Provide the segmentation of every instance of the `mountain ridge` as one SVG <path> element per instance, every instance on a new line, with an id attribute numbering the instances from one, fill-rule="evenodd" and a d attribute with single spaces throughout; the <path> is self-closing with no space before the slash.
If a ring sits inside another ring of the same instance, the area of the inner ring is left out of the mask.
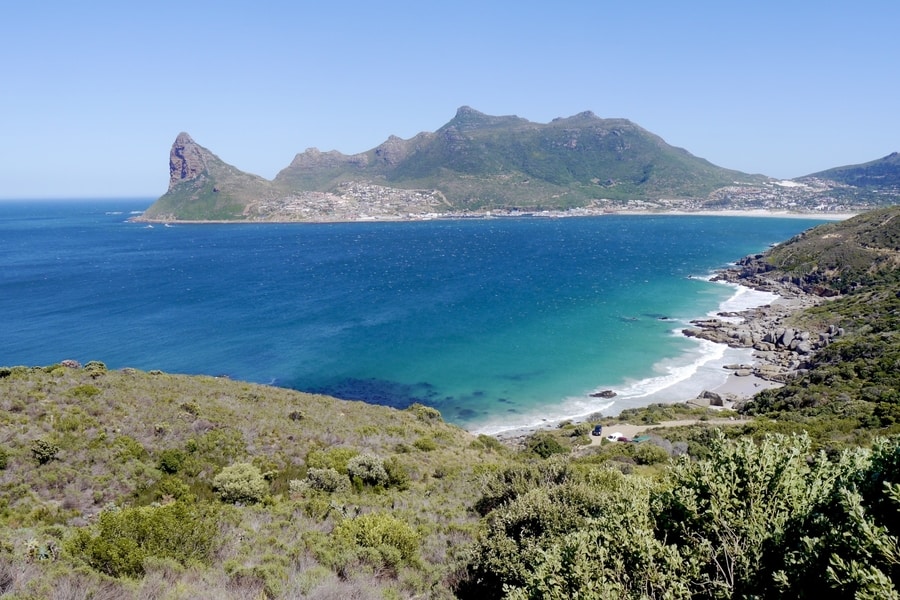
<path id="1" fill-rule="evenodd" d="M 169 190 L 143 215 L 145 220 L 327 221 L 426 218 L 449 215 L 579 210 L 591 214 L 621 210 L 708 210 L 757 208 L 850 211 L 900 198 L 900 185 L 885 192 L 876 186 L 860 187 L 844 178 L 829 180 L 820 173 L 796 179 L 791 188 L 763 175 L 725 169 L 673 145 L 625 118 L 602 119 L 589 110 L 541 124 L 514 115 L 492 116 L 462 105 L 451 120 L 433 132 L 421 132 L 406 140 L 393 135 L 373 149 L 352 155 L 310 148 L 298 154 L 271 181 L 239 170 L 195 142 L 185 131 L 178 135 L 171 149 Z M 891 174 L 892 162 L 881 170 Z"/>

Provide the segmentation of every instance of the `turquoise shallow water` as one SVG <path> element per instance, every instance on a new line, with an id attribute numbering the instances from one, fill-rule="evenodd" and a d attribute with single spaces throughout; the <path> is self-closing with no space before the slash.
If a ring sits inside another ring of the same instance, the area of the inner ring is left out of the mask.
<path id="1" fill-rule="evenodd" d="M 820 222 L 802 219 L 663 216 L 616 216 L 570 219 L 518 219 L 306 225 L 145 225 L 126 222 L 129 215 L 146 207 L 150 201 L 60 202 L 0 203 L 0 311 L 0 364 L 49 364 L 66 358 L 102 360 L 111 366 L 219 375 L 403 407 L 416 400 L 439 408 L 447 419 L 476 431 L 493 431 L 602 410 L 610 411 L 682 394 L 682 382 L 720 379 L 724 348 L 686 339 L 677 333 L 687 321 L 717 310 L 737 290 L 703 280 L 714 270 Z M 616 389 L 615 403 L 589 398 L 590 391 Z M 764 302 L 765 298 L 744 294 L 732 301 L 737 306 Z"/>

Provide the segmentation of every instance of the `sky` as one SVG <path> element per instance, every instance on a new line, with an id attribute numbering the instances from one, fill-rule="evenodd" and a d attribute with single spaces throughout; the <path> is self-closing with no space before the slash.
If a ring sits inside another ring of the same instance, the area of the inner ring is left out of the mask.
<path id="1" fill-rule="evenodd" d="M 444 126 L 464 104 L 489 115 L 515 115 L 541 124 L 589 110 L 604 118 L 624 118 L 721 167 L 789 179 L 829 168 L 870 161 L 900 150 L 900 45 L 896 42 L 900 5 L 896 0 L 715 2 L 686 0 L 574 1 L 357 2 L 156 0 L 151 2 L 33 0 L 6 5 L 0 27 L 0 199 L 158 197 L 167 190 L 169 149 L 181 130 L 236 168 L 270 178 L 308 147 L 354 154 L 374 148 L 393 134 L 405 139 Z"/>

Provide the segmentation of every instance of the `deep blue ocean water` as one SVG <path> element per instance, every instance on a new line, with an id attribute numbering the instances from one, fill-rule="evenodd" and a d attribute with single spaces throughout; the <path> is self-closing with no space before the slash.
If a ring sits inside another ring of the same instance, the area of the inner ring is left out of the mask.
<path id="1" fill-rule="evenodd" d="M 0 365 L 47 365 L 64 359 L 101 360 L 112 368 L 162 369 L 169 372 L 218 375 L 402 407 L 418 401 L 438 408 L 446 419 L 476 431 L 495 431 L 604 410 L 610 412 L 654 401 L 683 400 L 685 380 L 705 387 L 725 378 L 720 362 L 733 358 L 725 348 L 679 335 L 686 322 L 721 309 L 765 302 L 759 295 L 705 280 L 711 272 L 822 221 L 791 218 L 609 215 L 595 218 L 462 220 L 399 223 L 176 225 L 170 227 L 127 222 L 152 201 L 0 202 Z M 612 402 L 589 397 L 591 391 L 614 389 L 619 394 Z"/>

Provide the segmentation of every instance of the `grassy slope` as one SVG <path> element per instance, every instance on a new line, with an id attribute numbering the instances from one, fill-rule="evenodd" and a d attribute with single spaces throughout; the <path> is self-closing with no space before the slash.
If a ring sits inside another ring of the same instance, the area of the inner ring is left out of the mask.
<path id="1" fill-rule="evenodd" d="M 461 429 L 443 423 L 433 410 L 403 411 L 215 378 L 150 374 L 131 370 L 110 372 L 93 377 L 86 370 L 54 366 L 48 369 L 17 368 L 0 370 L 0 446 L 7 455 L 6 469 L 0 472 L 0 504 L 3 526 L 0 542 L 15 555 L 23 556 L 29 543 L 61 546 L 73 527 L 91 522 L 105 505 L 129 506 L 164 501 L 171 483 L 159 467 L 163 451 L 178 450 L 186 456 L 185 466 L 174 476 L 186 484 L 199 503 L 216 502 L 210 481 L 224 466 L 236 462 L 251 462 L 272 474 L 266 504 L 234 508 L 222 526 L 221 547 L 209 568 L 196 577 L 221 581 L 214 586 L 200 582 L 182 597 L 219 595 L 230 581 L 223 568 L 270 569 L 270 585 L 303 581 L 302 573 L 314 567 L 315 582 L 304 584 L 326 590 L 345 586 L 369 588 L 447 589 L 441 582 L 453 565 L 453 549 L 468 538 L 476 520 L 467 509 L 472 500 L 472 479 L 477 471 L 504 462 L 505 449 L 491 439 L 487 446 Z M 376 566 L 342 557 L 357 575 L 346 582 L 320 564 L 327 534 L 343 516 L 387 510 L 400 517 L 419 532 L 421 563 L 400 568 L 396 579 L 376 580 Z M 365 487 L 335 496 L 315 492 L 292 498 L 287 481 L 304 478 L 308 453 L 337 448 L 393 459 L 409 477 L 408 489 L 375 490 Z M 37 467 L 31 449 L 35 440 L 45 440 L 60 448 L 55 459 Z M 260 575 L 229 583 L 238 590 L 260 584 Z M 70 573 L 75 562 L 62 561 L 55 574 Z M 50 585 L 51 577 L 37 577 L 33 586 Z M 324 539 L 309 532 L 324 532 Z"/>

